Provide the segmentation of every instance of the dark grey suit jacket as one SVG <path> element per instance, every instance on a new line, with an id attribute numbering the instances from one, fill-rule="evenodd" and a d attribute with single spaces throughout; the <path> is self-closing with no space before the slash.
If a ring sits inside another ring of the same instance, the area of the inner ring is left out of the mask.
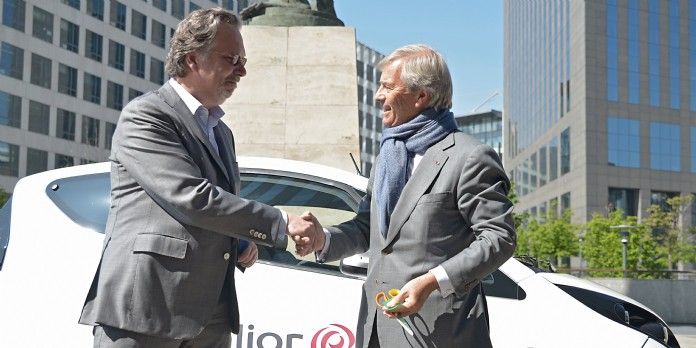
<path id="1" fill-rule="evenodd" d="M 376 200 L 371 196 L 372 178 L 358 214 L 353 220 L 328 228 L 331 234 L 326 260 L 335 260 L 369 249 L 369 263 L 367 279 L 363 287 L 362 302 L 358 326 L 358 346 L 366 347 L 370 339 L 373 324 L 376 320 L 381 347 L 490 347 L 487 310 L 480 280 L 503 264 L 513 253 L 515 246 L 515 235 L 512 213 L 513 206 L 506 196 L 510 184 L 497 155 L 492 148 L 463 133 L 454 132 L 427 150 L 405 187 L 394 209 L 386 238 L 379 233 L 378 214 L 370 215 L 371 210 L 377 211 Z M 374 299 L 377 292 L 401 287 L 411 280 L 440 265 L 444 268 L 456 292 L 444 298 L 439 291 L 433 292 L 419 312 L 406 319 L 415 333 L 415 337 L 408 335 L 395 320 L 387 318 L 377 308 Z"/>
<path id="2" fill-rule="evenodd" d="M 270 206 L 238 197 L 240 177 L 235 155 L 232 133 L 222 121 L 215 128 L 220 155 L 216 152 L 192 114 L 169 83 L 132 101 L 123 109 L 114 135 L 111 156 L 111 205 L 107 223 L 102 258 L 90 289 L 79 322 L 90 325 L 101 324 L 150 335 L 174 338 L 191 338 L 200 333 L 221 298 L 230 303 L 230 317 L 234 331 L 238 331 L 239 317 L 234 282 L 238 238 L 244 238 L 263 245 L 273 245 L 272 233 L 283 220 L 279 210 Z M 224 285 L 226 292 L 220 296 Z"/>

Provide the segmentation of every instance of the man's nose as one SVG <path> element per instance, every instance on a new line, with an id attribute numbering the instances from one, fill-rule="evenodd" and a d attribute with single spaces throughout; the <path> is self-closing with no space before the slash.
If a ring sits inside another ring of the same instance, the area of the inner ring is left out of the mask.
<path id="1" fill-rule="evenodd" d="M 241 66 L 236 69 L 235 70 L 235 74 L 241 77 L 243 77 L 247 74 L 247 70 L 246 70 L 245 66 Z"/>

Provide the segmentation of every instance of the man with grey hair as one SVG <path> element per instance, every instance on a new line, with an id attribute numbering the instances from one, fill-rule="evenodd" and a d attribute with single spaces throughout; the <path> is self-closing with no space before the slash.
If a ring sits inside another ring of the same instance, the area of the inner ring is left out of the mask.
<path id="1" fill-rule="evenodd" d="M 375 100 L 382 106 L 384 126 L 379 156 L 357 215 L 354 219 L 322 230 L 318 221 L 310 215 L 317 228 L 308 242 L 297 245 L 301 254 L 316 252 L 318 261 L 335 260 L 368 250 L 369 262 L 367 278 L 364 284 L 358 328 L 358 347 L 490 347 L 488 316 L 481 280 L 500 266 L 512 255 L 515 247 L 515 234 L 512 216 L 513 205 L 507 197 L 510 184 L 497 154 L 492 148 L 458 131 L 451 111 L 452 83 L 447 66 L 440 54 L 425 45 L 411 45 L 397 49 L 378 64 L 382 72 Z M 401 290 L 388 303 L 375 301 L 376 295 L 394 288 Z"/>
<path id="2" fill-rule="evenodd" d="M 111 202 L 101 260 L 83 308 L 80 323 L 94 326 L 94 346 L 100 347 L 231 347 L 231 332 L 238 333 L 240 323 L 234 276 L 236 267 L 244 268 L 253 265 L 258 255 L 256 244 L 285 248 L 286 234 L 295 238 L 315 231 L 312 222 L 261 203 L 239 198 L 240 178 L 231 130 L 220 119 L 224 113 L 220 106 L 231 95 L 246 72 L 246 60 L 239 19 L 235 15 L 220 8 L 193 11 L 178 26 L 172 39 L 165 69 L 172 78 L 160 88 L 131 101 L 122 111 L 114 134 L 111 155 Z"/>

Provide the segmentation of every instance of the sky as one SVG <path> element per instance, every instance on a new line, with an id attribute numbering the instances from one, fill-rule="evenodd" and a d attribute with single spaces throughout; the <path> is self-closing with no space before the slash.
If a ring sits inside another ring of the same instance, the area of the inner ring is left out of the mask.
<path id="1" fill-rule="evenodd" d="M 503 100 L 502 94 L 503 82 L 503 6 L 500 0 L 333 0 L 337 16 L 348 26 L 356 28 L 356 37 L 358 41 L 386 55 L 397 48 L 409 44 L 418 43 L 427 44 L 441 53 L 446 60 L 453 80 L 453 105 L 452 110 L 456 115 L 469 113 L 496 92 L 501 93 L 477 110 L 482 111 L 493 109 L 502 110 Z"/>

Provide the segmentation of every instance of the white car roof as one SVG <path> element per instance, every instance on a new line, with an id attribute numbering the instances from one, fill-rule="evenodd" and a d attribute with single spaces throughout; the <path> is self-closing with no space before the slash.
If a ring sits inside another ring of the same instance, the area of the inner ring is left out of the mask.
<path id="1" fill-rule="evenodd" d="M 240 168 L 247 169 L 271 170 L 276 171 L 280 170 L 302 174 L 316 177 L 320 177 L 346 184 L 355 188 L 361 191 L 365 191 L 367 185 L 368 179 L 354 173 L 324 165 L 300 161 L 278 158 L 274 158 L 246 156 L 238 156 L 238 161 Z M 32 180 L 32 178 L 39 178 L 50 181 L 54 179 L 72 176 L 109 172 L 110 170 L 110 162 L 100 162 L 91 164 L 81 165 L 57 169 L 39 173 L 24 178 L 21 180 Z"/>

